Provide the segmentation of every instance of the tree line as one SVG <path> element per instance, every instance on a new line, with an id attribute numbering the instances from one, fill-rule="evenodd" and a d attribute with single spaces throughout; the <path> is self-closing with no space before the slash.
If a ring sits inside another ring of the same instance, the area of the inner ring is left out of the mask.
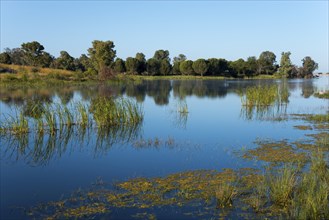
<path id="1" fill-rule="evenodd" d="M 231 61 L 221 58 L 198 59 L 193 61 L 188 59 L 184 54 L 180 54 L 171 60 L 168 50 L 157 50 L 152 58 L 147 59 L 143 53 L 138 53 L 133 57 L 128 57 L 124 60 L 116 56 L 115 44 L 111 41 L 104 41 L 94 40 L 91 47 L 87 50 L 88 54 L 83 54 L 78 58 L 74 58 L 66 51 L 61 51 L 57 58 L 45 51 L 44 46 L 36 41 L 23 43 L 20 48 L 6 49 L 0 55 L 0 63 L 8 64 L 23 65 L 61 69 L 80 72 L 87 76 L 96 76 L 100 79 L 105 79 L 118 74 L 143 75 L 153 76 L 154 75 L 189 75 L 212 76 L 219 76 L 240 78 L 247 77 L 252 77 L 260 75 L 277 75 L 288 78 L 308 78 L 313 77 L 313 73 L 319 66 L 309 55 L 302 59 L 302 66 L 299 67 L 291 63 L 290 52 L 282 52 L 280 63 L 277 65 L 276 56 L 272 51 L 265 51 L 260 54 L 258 58 L 254 56 L 250 56 L 246 60 L 242 59 Z"/>

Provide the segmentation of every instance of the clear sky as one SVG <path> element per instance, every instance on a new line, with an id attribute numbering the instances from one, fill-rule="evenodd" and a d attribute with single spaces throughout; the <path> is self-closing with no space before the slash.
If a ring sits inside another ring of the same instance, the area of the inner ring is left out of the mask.
<path id="1" fill-rule="evenodd" d="M 38 41 L 44 45 L 46 51 L 57 57 L 61 50 L 65 50 L 75 57 L 79 57 L 82 53 L 86 53 L 93 40 L 110 40 L 114 41 L 118 57 L 125 58 L 129 56 L 134 56 L 138 52 L 143 52 L 148 59 L 153 56 L 155 50 L 162 49 L 169 50 L 171 58 L 181 53 L 185 54 L 188 59 L 207 58 L 224 58 L 230 60 L 245 59 L 249 56 L 258 56 L 263 51 L 269 50 L 277 55 L 278 64 L 283 50 L 292 52 L 291 58 L 294 64 L 301 65 L 301 60 L 306 56 L 311 56 L 319 65 L 318 71 L 325 72 L 329 71 L 328 61 L 329 59 L 328 0 L 319 1 L 159 1 L 25 1 L 1 0 L 1 51 L 7 47 L 12 48 L 19 47 L 23 42 Z"/>

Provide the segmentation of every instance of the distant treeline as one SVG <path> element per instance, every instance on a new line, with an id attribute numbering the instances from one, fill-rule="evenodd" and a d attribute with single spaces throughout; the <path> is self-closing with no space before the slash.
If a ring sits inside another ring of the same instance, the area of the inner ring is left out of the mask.
<path id="1" fill-rule="evenodd" d="M 260 54 L 258 58 L 254 56 L 248 57 L 247 60 L 241 59 L 234 61 L 229 61 L 222 58 L 198 59 L 194 61 L 188 59 L 184 54 L 180 54 L 171 60 L 168 50 L 157 50 L 152 58 L 146 60 L 144 53 L 138 53 L 133 57 L 128 57 L 124 60 L 120 58 L 116 57 L 115 44 L 111 41 L 102 41 L 96 40 L 92 42 L 92 47 L 87 50 L 88 54 L 82 54 L 79 58 L 75 58 L 65 51 L 60 51 L 60 56 L 56 58 L 44 50 L 44 46 L 36 41 L 23 43 L 20 48 L 11 49 L 7 48 L 0 55 L 0 63 L 20 65 L 26 65 L 38 67 L 47 67 L 57 69 L 63 69 L 72 71 L 76 71 L 87 77 L 92 76 L 101 79 L 105 79 L 118 74 L 145 75 L 151 76 L 154 75 L 189 75 L 212 76 L 235 77 L 235 78 L 252 77 L 260 75 L 276 75 L 289 78 L 308 78 L 313 77 L 313 73 L 319 66 L 311 57 L 307 56 L 302 60 L 302 66 L 299 67 L 293 64 L 290 59 L 291 52 L 282 52 L 281 55 L 280 65 L 276 63 L 276 55 L 270 51 L 265 51 Z"/>

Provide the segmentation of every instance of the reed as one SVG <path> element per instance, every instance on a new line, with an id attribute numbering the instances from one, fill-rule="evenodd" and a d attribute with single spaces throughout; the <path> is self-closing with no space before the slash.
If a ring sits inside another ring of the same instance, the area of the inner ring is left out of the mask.
<path id="1" fill-rule="evenodd" d="M 130 100 L 121 98 L 116 100 L 117 99 L 102 97 L 98 97 L 100 98 L 92 99 L 90 107 L 90 112 L 93 113 L 94 120 L 99 128 L 124 125 L 132 125 L 139 124 L 143 119 L 143 114 L 141 108 L 137 103 Z"/>
<path id="2" fill-rule="evenodd" d="M 220 184 L 219 184 L 218 188 L 215 193 L 215 195 L 217 202 L 217 206 L 221 208 L 230 207 L 231 207 L 233 203 L 233 199 L 237 194 L 237 192 L 234 186 L 229 182 L 224 182 Z"/>

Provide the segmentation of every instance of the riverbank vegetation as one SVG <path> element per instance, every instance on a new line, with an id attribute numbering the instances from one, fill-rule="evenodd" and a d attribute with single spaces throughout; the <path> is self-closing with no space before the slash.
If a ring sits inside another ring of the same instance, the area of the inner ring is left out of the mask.
<path id="1" fill-rule="evenodd" d="M 300 67 L 293 65 L 290 59 L 291 52 L 282 52 L 280 63 L 277 65 L 276 56 L 272 51 L 264 51 L 258 57 L 254 56 L 250 56 L 246 60 L 242 59 L 231 61 L 221 58 L 198 59 L 194 61 L 190 60 L 184 55 L 180 54 L 172 59 L 169 56 L 169 51 L 161 49 L 154 52 L 154 56 L 148 59 L 140 52 L 133 57 L 128 57 L 124 59 L 116 57 L 115 44 L 111 41 L 103 41 L 95 40 L 87 51 L 87 54 L 83 54 L 78 58 L 74 58 L 66 51 L 61 51 L 59 57 L 55 57 L 47 52 L 42 44 L 36 41 L 24 43 L 18 48 L 11 49 L 7 48 L 0 55 L 0 75 L 2 80 L 9 81 L 21 80 L 26 81 L 45 76 L 51 79 L 84 81 L 85 80 L 104 80 L 119 76 L 161 76 L 198 77 L 244 78 L 269 76 L 279 78 L 309 78 L 313 77 L 313 73 L 318 67 L 318 65 L 309 55 L 302 59 L 303 65 Z"/>

